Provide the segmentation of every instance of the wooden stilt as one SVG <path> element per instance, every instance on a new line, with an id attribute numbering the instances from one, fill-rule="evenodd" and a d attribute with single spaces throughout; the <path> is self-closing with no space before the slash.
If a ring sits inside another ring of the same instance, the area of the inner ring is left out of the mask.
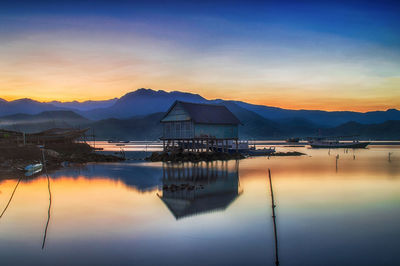
<path id="1" fill-rule="evenodd" d="M 236 139 L 235 143 L 236 141 L 236 153 L 238 153 L 238 139 Z"/>

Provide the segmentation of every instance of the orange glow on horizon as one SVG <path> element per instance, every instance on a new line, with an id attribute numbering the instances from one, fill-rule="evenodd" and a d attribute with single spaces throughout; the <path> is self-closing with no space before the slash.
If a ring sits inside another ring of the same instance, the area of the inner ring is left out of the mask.
<path id="1" fill-rule="evenodd" d="M 379 100 L 375 99 L 348 99 L 330 98 L 326 99 L 310 98 L 304 95 L 302 96 L 290 97 L 289 94 L 286 98 L 282 97 L 268 97 L 264 98 L 258 97 L 233 97 L 236 95 L 230 94 L 225 97 L 220 93 L 203 94 L 200 90 L 178 90 L 184 92 L 188 92 L 198 94 L 209 100 L 218 99 L 240 101 L 256 105 L 261 105 L 286 109 L 298 110 L 302 109 L 307 110 L 340 111 L 354 111 L 358 112 L 381 111 L 385 111 L 388 109 L 400 109 L 400 100 L 395 98 L 384 98 Z M 38 97 L 26 95 L 10 95 L 0 96 L 3 99 L 7 101 L 12 101 L 27 98 L 41 102 L 46 102 L 57 101 L 66 102 L 75 101 L 82 102 L 90 100 L 95 101 L 110 100 L 108 99 L 119 98 L 134 90 L 126 90 L 118 95 L 101 96 L 100 94 L 80 95 L 80 97 L 72 97 L 69 95 L 51 95 L 47 97 Z M 170 92 L 175 90 L 171 90 L 165 89 L 165 91 Z"/>

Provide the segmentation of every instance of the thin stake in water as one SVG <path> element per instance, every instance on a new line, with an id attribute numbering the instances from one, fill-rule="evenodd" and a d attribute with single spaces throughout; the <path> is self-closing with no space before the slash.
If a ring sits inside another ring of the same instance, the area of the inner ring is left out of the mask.
<path id="1" fill-rule="evenodd" d="M 6 206 L 0 215 L 0 217 L 1 219 L 9 206 L 12 200 L 18 186 L 20 182 L 22 177 L 20 177 L 12 193 L 8 202 Z"/>
<path id="2" fill-rule="evenodd" d="M 278 241 L 276 225 L 276 218 L 275 209 L 276 205 L 275 204 L 273 191 L 271 173 L 269 168 L 268 170 L 270 186 L 271 197 L 272 209 L 272 214 L 274 231 L 275 249 L 275 265 L 279 265 L 278 250 Z"/>
<path id="3" fill-rule="evenodd" d="M 337 154 L 336 159 L 336 172 L 338 170 L 338 166 L 339 154 Z"/>
<path id="4" fill-rule="evenodd" d="M 50 221 L 51 215 L 51 210 L 52 198 L 50 182 L 50 178 L 47 172 L 46 162 L 44 153 L 44 149 L 42 149 L 43 163 L 43 164 L 47 178 L 49 197 L 48 215 L 46 224 L 44 233 L 42 245 L 42 249 L 44 249 L 46 241 L 47 235 L 48 226 Z"/>

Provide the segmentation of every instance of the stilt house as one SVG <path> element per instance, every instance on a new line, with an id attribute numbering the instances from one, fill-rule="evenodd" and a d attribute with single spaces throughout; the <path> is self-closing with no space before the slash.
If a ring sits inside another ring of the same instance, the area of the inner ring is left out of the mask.
<path id="1" fill-rule="evenodd" d="M 238 127 L 240 123 L 239 119 L 223 105 L 205 104 L 192 103 L 179 101 L 175 101 L 160 122 L 163 124 L 163 135 L 162 137 L 164 150 L 171 150 L 175 149 L 186 150 L 196 152 L 200 152 L 219 151 L 228 152 L 228 142 L 233 142 L 236 149 L 238 148 Z"/>

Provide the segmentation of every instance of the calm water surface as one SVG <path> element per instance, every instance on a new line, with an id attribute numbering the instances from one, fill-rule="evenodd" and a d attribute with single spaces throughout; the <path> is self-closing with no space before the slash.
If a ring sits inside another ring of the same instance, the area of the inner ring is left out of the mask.
<path id="1" fill-rule="evenodd" d="M 0 212 L 5 208 L 17 184 L 14 196 L 0 220 L 0 265 L 163 265 L 275 265 L 275 247 L 270 194 L 267 170 L 271 169 L 276 204 L 278 243 L 280 265 L 400 265 L 400 149 L 393 146 L 371 146 L 371 149 L 359 150 L 319 150 L 280 147 L 281 150 L 298 150 L 306 152 L 308 156 L 296 157 L 258 157 L 237 161 L 195 164 L 170 164 L 139 162 L 130 162 L 67 167 L 49 174 L 52 201 L 46 239 L 42 250 L 42 245 L 47 221 L 49 204 L 48 181 L 45 175 L 30 179 L 9 179 L 0 181 Z M 338 153 L 339 157 L 337 169 L 335 157 Z M 392 153 L 390 162 L 387 156 Z"/>

